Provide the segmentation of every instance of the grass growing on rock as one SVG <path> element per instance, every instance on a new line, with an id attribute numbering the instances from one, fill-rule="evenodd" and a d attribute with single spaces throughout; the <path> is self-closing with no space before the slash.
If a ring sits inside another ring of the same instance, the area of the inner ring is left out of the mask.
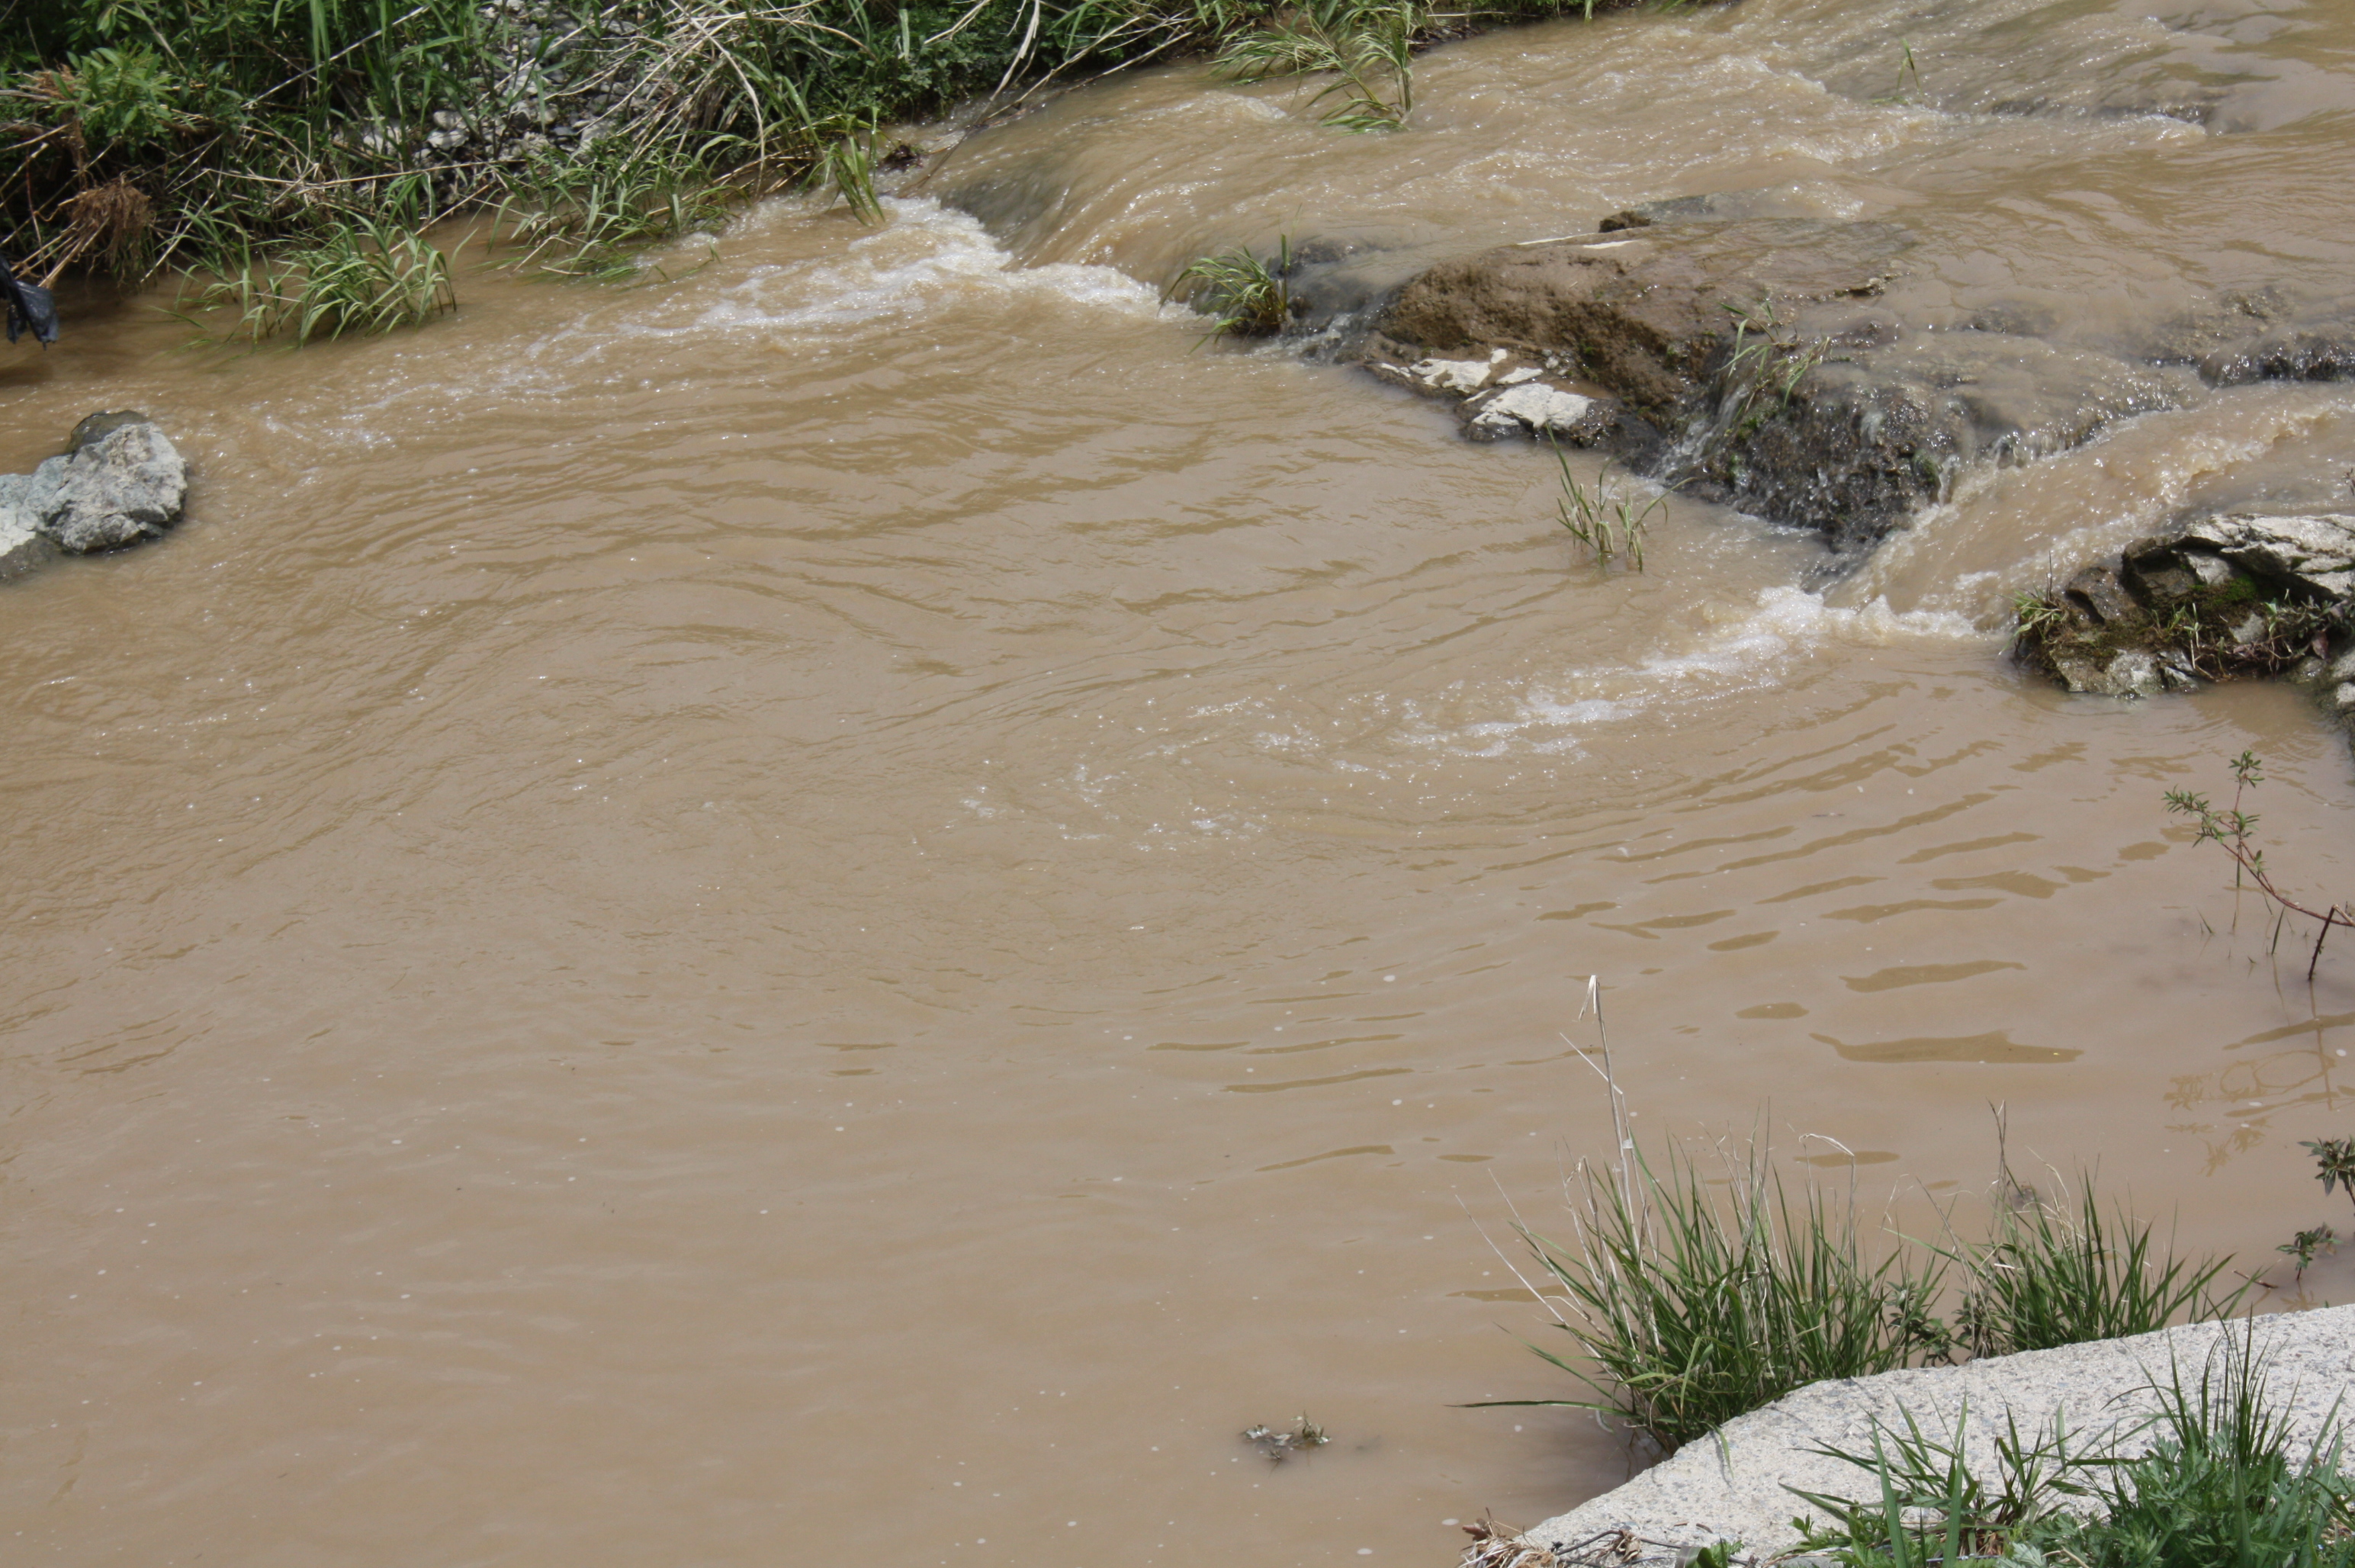
<path id="1" fill-rule="evenodd" d="M 1830 1520 L 1812 1531 L 1804 1546 L 1843 1568 L 1917 1568 L 1969 1558 L 2020 1568 L 2344 1568 L 2355 1563 L 2355 1488 L 2340 1472 L 2345 1432 L 2335 1410 L 2311 1445 L 2299 1444 L 2269 1381 L 2254 1320 L 2242 1331 L 2226 1333 L 2193 1375 L 2178 1361 L 2149 1385 L 2158 1409 L 2150 1419 L 2085 1435 L 2060 1424 L 2025 1440 L 2015 1428 L 1997 1439 L 1992 1485 L 1964 1463 L 1966 1410 L 1951 1435 L 1929 1435 L 1909 1416 L 1903 1433 L 1877 1427 L 1870 1453 L 1825 1449 L 1867 1472 L 1872 1483 L 1863 1499 L 1799 1493 Z"/>
<path id="2" fill-rule="evenodd" d="M 2311 653 L 2315 637 L 2334 624 L 2328 606 L 2283 595 L 2269 595 L 2249 578 L 2237 577 L 2219 584 L 2201 584 L 2180 601 L 2160 607 L 2136 606 L 2132 613 L 2105 619 L 2092 613 L 2060 589 L 2021 592 L 2014 596 L 2015 645 L 2022 660 L 2050 675 L 2072 661 L 2104 666 L 2123 652 L 2176 655 L 2187 673 L 2214 681 L 2272 676 L 2292 668 Z"/>

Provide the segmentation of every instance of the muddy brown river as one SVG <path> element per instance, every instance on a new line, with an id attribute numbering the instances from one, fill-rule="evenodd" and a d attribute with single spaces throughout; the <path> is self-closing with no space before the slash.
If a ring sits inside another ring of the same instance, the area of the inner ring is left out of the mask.
<path id="1" fill-rule="evenodd" d="M 2137 703 L 2061 696 L 2002 656 L 2008 596 L 2188 508 L 2328 494 L 2355 463 L 2355 387 L 2304 383 L 2206 391 L 2064 453 L 1983 472 L 1849 571 L 1812 536 L 1676 496 L 1638 573 L 1590 564 L 1555 524 L 1549 454 L 1460 442 L 1444 410 L 1285 349 L 1225 350 L 1159 291 L 1191 256 L 1284 235 L 1361 245 L 1395 273 L 1495 243 L 1580 232 L 1631 201 L 1716 191 L 1915 230 L 1921 308 L 2015 309 L 2070 334 L 2240 288 L 2344 293 L 2355 255 L 2355 12 L 2333 0 L 1745 0 L 1735 7 L 1500 31 L 1424 57 L 1413 130 L 1356 138 L 1321 129 L 1287 83 L 1240 90 L 1185 65 L 1093 85 L 938 159 L 876 229 L 780 199 L 632 289 L 531 284 L 462 261 L 460 315 L 407 336 L 249 357 L 190 354 L 151 299 L 85 308 L 54 352 L 8 360 L 0 467 L 26 468 L 93 408 L 147 409 L 196 464 L 190 520 L 158 547 L 55 566 L 0 590 L 6 636 L 0 1169 L 0 1560 L 82 1565 L 1444 1563 L 1483 1510 L 1526 1524 L 1617 1482 L 1631 1461 L 1591 1417 L 1462 1404 L 1577 1392 L 1516 1341 L 1561 1338 L 1483 1238 L 1564 1226 L 1562 1171 L 1611 1144 L 1579 1002 L 1600 975 L 1618 1065 L 1646 1139 L 1770 1136 L 1793 1176 L 1857 1168 L 1867 1202 L 1983 1201 L 2003 1102 L 2015 1164 L 2087 1165 L 2194 1246 L 2254 1259 L 2331 1213 L 2296 1141 L 2346 1131 L 2355 944 L 2325 955 L 2318 983 L 2160 803 L 2255 748 L 2267 858 L 2300 892 L 2355 891 L 2349 742 L 2291 688 L 2252 685 Z M 1332 1445 L 1271 1467 L 1237 1433 L 1307 1413 Z M 2355 1289 L 2343 1262 L 2307 1275 L 2317 1299 Z"/>

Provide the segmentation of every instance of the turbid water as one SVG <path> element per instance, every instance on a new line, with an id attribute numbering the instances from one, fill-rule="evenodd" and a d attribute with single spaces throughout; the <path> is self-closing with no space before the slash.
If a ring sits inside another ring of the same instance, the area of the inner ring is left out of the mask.
<path id="1" fill-rule="evenodd" d="M 2329 1211 L 2294 1141 L 2347 1129 L 2336 1096 L 2355 1037 L 2355 948 L 2326 955 L 2315 987 L 2159 800 L 2258 749 L 2268 856 L 2302 891 L 2347 891 L 2348 743 L 2290 690 L 2250 686 L 2137 704 L 2059 696 L 2006 663 L 1997 612 L 2009 592 L 2188 507 L 2325 493 L 2355 458 L 2355 389 L 2315 384 L 2200 392 L 2065 454 L 1984 474 L 1845 577 L 1810 537 L 1674 498 L 1639 575 L 1584 563 L 1555 524 L 1549 456 L 1459 443 L 1444 412 L 1343 368 L 1211 347 L 1158 291 L 1192 254 L 1284 233 L 1376 245 L 1393 272 L 1504 240 L 1580 231 L 1629 201 L 1707 191 L 1918 228 L 1917 305 L 2038 311 L 2059 344 L 2241 288 L 2327 296 L 2354 261 L 2355 21 L 2335 4 L 1751 0 L 1731 9 L 1493 33 L 1423 59 L 1416 130 L 1356 139 L 1318 129 L 1283 84 L 1240 91 L 1187 66 L 1100 84 L 956 149 L 869 230 L 788 199 L 640 288 L 576 290 L 462 271 L 463 314 L 409 336 L 247 357 L 190 357 L 146 301 L 81 317 L 55 352 L 10 361 L 0 466 L 26 467 L 93 407 L 145 407 L 197 463 L 190 521 L 162 544 L 7 585 L 4 1250 L 0 1532 L 7 1562 L 284 1564 L 1444 1563 L 1482 1509 L 1527 1522 L 1615 1483 L 1628 1461 L 1589 1420 L 1459 1403 L 1572 1392 L 1514 1341 L 1549 1330 L 1480 1232 L 1557 1221 L 1563 1165 L 1609 1147 L 1596 1080 L 1568 1049 L 1587 974 L 1603 976 L 1617 1061 L 1646 1136 L 1772 1130 L 1782 1159 L 1859 1164 L 1867 1195 L 1981 1190 L 2004 1101 L 2015 1161 L 2087 1162 L 2197 1246 L 2257 1257 Z M 1306 1412 L 1332 1445 L 1271 1467 L 1235 1434 Z"/>

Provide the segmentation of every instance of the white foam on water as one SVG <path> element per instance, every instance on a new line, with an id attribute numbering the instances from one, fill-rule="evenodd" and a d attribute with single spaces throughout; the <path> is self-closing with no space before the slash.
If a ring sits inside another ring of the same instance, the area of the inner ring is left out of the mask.
<path id="1" fill-rule="evenodd" d="M 1785 685 L 1794 666 L 1825 645 L 1891 646 L 1909 643 L 1983 644 L 1995 640 L 1960 614 L 1945 611 L 1895 612 L 1882 600 L 1850 609 L 1829 605 L 1818 595 L 1792 586 L 1763 590 L 1753 605 L 1681 650 L 1661 652 L 1627 666 L 1574 671 L 1522 685 L 1496 717 L 1437 724 L 1420 715 L 1399 730 L 1400 739 L 1417 748 L 1462 756 L 1579 754 L 1582 734 L 1634 719 L 1656 720 L 1668 713 Z"/>
<path id="2" fill-rule="evenodd" d="M 823 259 L 761 267 L 727 290 L 682 331 L 737 333 L 748 328 L 809 331 L 914 317 L 985 294 L 1055 296 L 1079 305 L 1153 319 L 1167 309 L 1153 288 L 1111 267 L 1070 263 L 1022 266 L 971 215 L 943 207 L 932 198 L 885 197 L 886 224 Z"/>

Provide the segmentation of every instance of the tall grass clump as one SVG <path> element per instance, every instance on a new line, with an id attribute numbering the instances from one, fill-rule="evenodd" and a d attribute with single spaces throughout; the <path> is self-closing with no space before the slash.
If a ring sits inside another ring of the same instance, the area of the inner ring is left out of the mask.
<path id="1" fill-rule="evenodd" d="M 378 334 L 421 323 L 456 306 L 446 255 L 419 234 L 363 219 L 334 229 L 313 242 L 259 257 L 249 251 L 226 263 L 212 282 L 183 297 L 181 312 L 217 341 L 241 341 L 254 346 L 284 335 L 299 345 L 322 336 Z"/>
<path id="2" fill-rule="evenodd" d="M 1999 1355 L 2152 1332 L 2176 1322 L 2228 1317 L 2250 1288 L 2245 1285 L 2225 1292 L 2215 1288 L 2230 1260 L 2181 1258 L 2156 1241 L 2151 1224 L 2137 1224 L 2124 1207 L 2102 1208 L 2089 1174 L 2080 1179 L 2076 1200 L 2064 1207 L 2037 1200 L 2030 1195 L 2006 1191 L 1991 1236 L 1978 1243 L 1958 1243 L 1945 1253 L 1966 1280 L 1954 1317 L 1957 1341 L 1974 1356 Z"/>
<path id="3" fill-rule="evenodd" d="M 1568 1406 L 1614 1413 L 1671 1449 L 1812 1381 L 1887 1371 L 1907 1365 L 1923 1345 L 1927 1304 L 1941 1287 L 1941 1260 L 1892 1247 L 1869 1257 L 1851 1200 L 1832 1199 L 1812 1185 L 1795 1195 L 1767 1168 L 1762 1150 L 1726 1163 L 1721 1192 L 1699 1163 L 1671 1148 L 1660 1172 L 1631 1144 L 1615 1175 L 1582 1171 L 1573 1212 L 1577 1240 L 1566 1248 L 1520 1229 L 1539 1265 L 1569 1300 L 1557 1320 L 1576 1346 L 1573 1356 L 1534 1346 L 1539 1356 L 1587 1384 L 1594 1399 L 1500 1402 Z"/>

